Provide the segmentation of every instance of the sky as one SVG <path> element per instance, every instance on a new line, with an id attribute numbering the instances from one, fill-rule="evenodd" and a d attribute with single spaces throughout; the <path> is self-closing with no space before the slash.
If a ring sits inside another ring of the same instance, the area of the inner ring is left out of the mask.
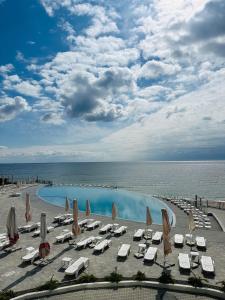
<path id="1" fill-rule="evenodd" d="M 198 160 L 225 159 L 225 0 L 219 0 L 91 0 L 87 1 L 69 0 L 0 0 L 0 162 L 108 161 L 173 160 Z"/>

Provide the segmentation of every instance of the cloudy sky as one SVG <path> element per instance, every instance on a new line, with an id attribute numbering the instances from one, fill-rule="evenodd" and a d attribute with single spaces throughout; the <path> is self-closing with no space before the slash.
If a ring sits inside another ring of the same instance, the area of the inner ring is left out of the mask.
<path id="1" fill-rule="evenodd" d="M 0 162 L 88 161 L 143 160 L 182 160 L 225 159 L 225 0 L 91 0 L 87 1 L 77 0 L 0 0 Z"/>

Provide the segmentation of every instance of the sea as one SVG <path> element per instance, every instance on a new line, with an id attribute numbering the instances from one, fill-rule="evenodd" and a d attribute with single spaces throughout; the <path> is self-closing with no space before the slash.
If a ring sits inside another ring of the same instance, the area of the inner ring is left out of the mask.
<path id="1" fill-rule="evenodd" d="M 213 200 L 225 200 L 225 161 L 181 161 L 177 162 L 167 161 L 158 161 L 156 162 L 92 162 L 42 163 L 0 164 L 0 176 L 11 176 L 15 180 L 27 180 L 39 178 L 40 179 L 53 181 L 54 184 L 60 184 L 110 186 L 151 195 L 164 196 L 176 196 L 192 198 L 196 195 L 203 198 Z"/>

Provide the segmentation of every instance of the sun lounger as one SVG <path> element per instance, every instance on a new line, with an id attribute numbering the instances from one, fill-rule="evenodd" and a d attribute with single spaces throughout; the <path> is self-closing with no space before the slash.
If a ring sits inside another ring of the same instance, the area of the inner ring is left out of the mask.
<path id="1" fill-rule="evenodd" d="M 141 240 L 143 238 L 145 231 L 144 229 L 138 229 L 135 233 L 133 237 L 134 240 Z"/>
<path id="2" fill-rule="evenodd" d="M 19 227 L 19 230 L 23 232 L 30 232 L 40 227 L 40 222 L 36 222 L 38 223 L 33 223 L 29 224 Z"/>
<path id="3" fill-rule="evenodd" d="M 202 256 L 200 260 L 201 265 L 202 269 L 202 272 L 205 273 L 209 273 L 214 274 L 215 272 L 214 262 L 210 256 Z"/>
<path id="4" fill-rule="evenodd" d="M 174 237 L 174 245 L 180 247 L 182 247 L 184 242 L 184 236 L 181 234 L 175 234 Z"/>
<path id="5" fill-rule="evenodd" d="M 152 238 L 152 242 L 155 243 L 159 243 L 157 244 L 161 243 L 163 235 L 163 233 L 158 231 L 156 231 Z"/>
<path id="6" fill-rule="evenodd" d="M 90 244 L 92 243 L 95 238 L 94 236 L 90 236 L 90 237 L 84 239 L 76 243 L 76 249 L 85 248 Z"/>
<path id="7" fill-rule="evenodd" d="M 178 258 L 179 268 L 185 271 L 189 271 L 191 267 L 190 263 L 190 259 L 188 254 L 183 253 L 179 253 Z"/>
<path id="8" fill-rule="evenodd" d="M 144 262 L 151 262 L 156 260 L 157 254 L 158 249 L 155 247 L 149 247 L 147 250 L 147 251 L 144 256 Z"/>
<path id="9" fill-rule="evenodd" d="M 103 253 L 106 249 L 110 247 L 112 243 L 111 240 L 106 239 L 100 242 L 94 247 L 94 251 L 92 252 L 101 252 Z"/>
<path id="10" fill-rule="evenodd" d="M 9 246 L 10 246 L 10 242 L 8 238 L 5 239 L 0 241 L 0 250 L 1 250 Z"/>
<path id="11" fill-rule="evenodd" d="M 64 225 L 68 225 L 72 223 L 73 222 L 73 218 L 66 218 L 66 219 L 62 221 L 63 226 Z"/>
<path id="12" fill-rule="evenodd" d="M 40 229 L 36 229 L 38 230 L 35 230 L 32 236 L 35 237 L 35 236 L 39 236 L 40 234 Z M 48 226 L 47 229 L 47 233 L 52 232 L 54 229 L 54 227 L 52 226 Z"/>
<path id="13" fill-rule="evenodd" d="M 95 221 L 89 224 L 88 223 L 86 227 L 87 229 L 88 230 L 92 230 L 100 226 L 101 222 L 102 221 Z"/>
<path id="14" fill-rule="evenodd" d="M 37 249 L 32 248 L 34 247 L 29 247 L 27 248 L 26 249 L 26 254 L 22 257 L 22 261 L 25 262 L 29 262 L 29 260 L 32 264 L 34 260 L 39 257 L 39 250 Z"/>
<path id="15" fill-rule="evenodd" d="M 119 247 L 118 256 L 117 254 L 118 258 L 127 258 L 128 254 L 129 256 L 131 246 L 129 245 L 131 244 L 122 244 L 120 248 Z"/>
<path id="16" fill-rule="evenodd" d="M 138 251 L 135 253 L 134 254 L 135 257 L 138 258 L 143 258 L 146 250 L 146 245 L 144 244 L 139 244 L 138 247 Z"/>
<path id="17" fill-rule="evenodd" d="M 146 229 L 144 235 L 144 239 L 147 240 L 148 240 L 152 239 L 153 230 L 151 229 Z"/>
<path id="18" fill-rule="evenodd" d="M 61 261 L 61 268 L 63 269 L 67 269 L 73 262 L 72 258 L 68 257 L 63 257 Z"/>
<path id="19" fill-rule="evenodd" d="M 185 236 L 186 244 L 190 246 L 191 246 L 195 245 L 195 241 L 192 234 L 186 234 Z M 202 225 L 197 225 L 200 226 Z"/>
<path id="20" fill-rule="evenodd" d="M 104 226 L 99 230 L 100 235 L 101 234 L 103 234 L 108 232 L 112 229 L 113 225 L 114 224 L 108 224 Z"/>
<path id="21" fill-rule="evenodd" d="M 72 232 L 66 229 L 64 230 L 63 230 L 61 234 L 58 236 L 56 236 L 56 242 L 60 242 L 62 243 L 66 240 L 70 239 L 72 236 L 73 235 Z"/>
<path id="22" fill-rule="evenodd" d="M 76 278 L 77 277 L 80 270 L 85 269 L 88 267 L 89 263 L 89 258 L 84 257 L 80 257 L 79 259 L 74 262 L 65 270 L 65 274 L 68 275 L 72 276 L 73 274 Z"/>
<path id="23" fill-rule="evenodd" d="M 120 226 L 119 228 L 114 231 L 114 235 L 116 236 L 124 234 L 127 230 L 127 226 Z"/>
<path id="24" fill-rule="evenodd" d="M 61 222 L 65 220 L 67 218 L 73 217 L 72 216 L 72 214 L 71 213 L 67 213 L 65 214 L 60 214 L 54 217 L 54 222 Z"/>
<path id="25" fill-rule="evenodd" d="M 94 248 L 102 239 L 102 237 L 100 236 L 96 236 L 88 246 L 90 247 L 88 248 Z"/>
<path id="26" fill-rule="evenodd" d="M 197 248 L 202 249 L 200 248 L 205 249 L 206 249 L 206 239 L 203 237 L 196 236 L 196 240 L 195 238 L 196 242 L 196 244 Z"/>
<path id="27" fill-rule="evenodd" d="M 94 221 L 94 219 L 86 219 L 79 221 L 78 224 L 80 227 L 83 227 L 88 224 Z"/>

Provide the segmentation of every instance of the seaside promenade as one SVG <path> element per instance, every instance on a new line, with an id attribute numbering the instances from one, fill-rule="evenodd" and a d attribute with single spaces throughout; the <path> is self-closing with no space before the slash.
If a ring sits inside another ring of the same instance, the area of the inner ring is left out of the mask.
<path id="1" fill-rule="evenodd" d="M 56 227 L 53 232 L 48 234 L 48 240 L 51 245 L 51 263 L 43 267 L 37 264 L 22 264 L 21 258 L 24 253 L 25 248 L 31 246 L 38 248 L 40 241 L 39 237 L 36 238 L 32 237 L 32 232 L 21 234 L 18 244 L 23 249 L 9 254 L 0 251 L 0 289 L 10 289 L 17 291 L 34 288 L 43 284 L 52 277 L 60 281 L 64 281 L 64 272 L 60 270 L 61 260 L 65 255 L 77 260 L 80 256 L 89 257 L 90 263 L 87 272 L 94 275 L 99 278 L 103 278 L 108 275 L 117 268 L 118 273 L 121 273 L 125 277 L 132 277 L 139 270 L 145 273 L 146 277 L 156 279 L 161 275 L 164 258 L 163 253 L 163 244 L 157 245 L 158 251 L 157 261 L 152 265 L 144 265 L 142 260 L 138 260 L 133 255 L 137 250 L 139 242 L 133 240 L 133 233 L 139 228 L 145 228 L 145 224 L 131 221 L 117 220 L 120 225 L 126 225 L 128 229 L 127 233 L 118 238 L 112 236 L 112 246 L 102 254 L 98 255 L 93 255 L 92 249 L 76 250 L 67 243 L 59 244 L 55 244 L 55 236 L 59 235 L 63 229 L 71 229 L 71 225 Z M 0 194 L 0 232 L 6 232 L 5 224 L 10 205 L 14 204 L 16 208 L 18 225 L 25 225 L 25 193 L 30 192 L 33 221 L 37 223 L 40 219 L 41 212 L 47 212 L 47 224 L 52 224 L 53 219 L 57 214 L 65 212 L 63 208 L 51 205 L 41 200 L 36 196 L 37 186 L 32 186 L 22 190 L 22 197 L 13 198 L 8 196 L 16 189 L 12 188 L 5 192 Z M 218 229 L 215 224 L 211 230 L 200 229 L 195 232 L 196 235 L 203 236 L 207 239 L 207 252 L 200 252 L 200 255 L 209 255 L 214 259 L 215 263 L 216 274 L 215 278 L 207 278 L 209 284 L 215 284 L 219 281 L 225 280 L 225 256 L 224 252 L 225 246 L 225 233 Z M 181 280 L 186 281 L 190 275 L 181 274 L 179 270 L 177 257 L 179 253 L 190 253 L 190 247 L 186 245 L 182 248 L 173 248 L 173 252 L 167 258 L 168 263 L 175 265 L 170 269 L 173 277 L 177 280 Z M 188 222 L 186 214 L 174 205 L 166 202 L 173 210 L 176 215 L 176 226 L 171 229 L 171 242 L 175 233 L 179 233 L 184 234 L 189 232 L 187 226 Z M 131 252 L 127 260 L 123 261 L 117 261 L 117 256 L 118 248 L 123 243 L 131 244 Z M 80 238 L 91 236 L 98 236 L 99 228 L 92 231 L 86 231 L 81 234 Z M 111 223 L 111 218 L 107 217 L 93 215 L 94 219 L 102 221 L 102 224 Z M 152 225 L 150 229 L 162 231 L 162 225 Z M 193 271 L 195 275 L 203 277 L 201 273 L 201 266 Z M 85 299 L 91 299 L 87 291 Z M 81 219 L 85 217 L 81 212 L 79 216 Z M 176 299 L 192 299 L 191 297 L 187 298 L 184 297 Z M 101 297 L 102 290 L 98 299 L 106 299 Z M 118 299 L 125 299 L 121 295 Z M 128 296 L 126 299 L 135 299 Z M 68 298 L 62 297 L 65 299 L 70 299 L 68 293 Z M 60 296 L 54 299 L 61 299 Z M 82 295 L 79 299 L 84 299 Z M 138 293 L 137 289 L 134 293 Z M 207 299 L 206 297 L 201 299 Z"/>

